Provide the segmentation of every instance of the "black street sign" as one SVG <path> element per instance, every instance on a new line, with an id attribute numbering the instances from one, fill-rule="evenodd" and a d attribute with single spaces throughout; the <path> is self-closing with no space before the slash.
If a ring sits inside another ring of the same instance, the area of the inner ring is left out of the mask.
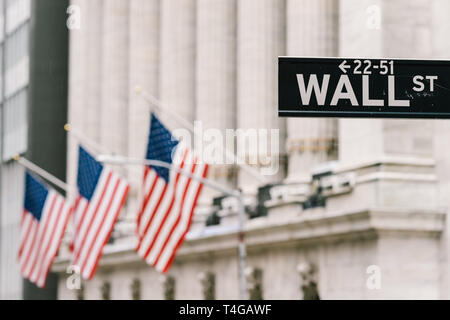
<path id="1" fill-rule="evenodd" d="M 279 57 L 279 117 L 335 117 L 406 118 L 450 118 L 450 61 L 421 60 L 377 59 L 349 58 L 307 58 Z"/>

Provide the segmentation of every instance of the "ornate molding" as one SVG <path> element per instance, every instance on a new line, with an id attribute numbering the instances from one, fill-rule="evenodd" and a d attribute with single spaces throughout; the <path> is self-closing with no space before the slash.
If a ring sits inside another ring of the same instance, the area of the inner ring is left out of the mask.
<path id="1" fill-rule="evenodd" d="M 261 247 L 297 245 L 301 243 L 316 243 L 340 240 L 352 240 L 363 237 L 376 237 L 385 233 L 420 234 L 434 237 L 440 235 L 444 228 L 446 214 L 445 210 L 441 209 L 367 208 L 367 209 L 350 212 L 337 212 L 331 213 L 305 212 L 294 217 L 288 217 L 284 219 L 273 219 L 266 217 L 248 221 L 246 225 L 246 242 L 249 253 Z M 177 260 L 181 261 L 185 259 L 194 258 L 200 255 L 208 255 L 235 254 L 237 246 L 237 228 L 232 226 L 218 226 L 210 228 L 208 233 L 201 231 L 189 234 L 187 240 L 178 253 Z M 133 243 L 124 243 L 120 245 L 106 246 L 99 269 L 109 266 L 129 264 L 145 264 L 134 251 Z M 59 272 L 64 272 L 70 260 L 58 258 L 54 265 L 54 271 Z M 287 209 L 292 211 L 292 206 Z"/>
<path id="2" fill-rule="evenodd" d="M 338 151 L 338 139 L 336 138 L 330 137 L 328 138 L 292 138 L 287 141 L 287 149 L 289 154 L 298 153 L 310 152 L 315 153 L 324 152 L 328 154 L 332 154 Z"/>

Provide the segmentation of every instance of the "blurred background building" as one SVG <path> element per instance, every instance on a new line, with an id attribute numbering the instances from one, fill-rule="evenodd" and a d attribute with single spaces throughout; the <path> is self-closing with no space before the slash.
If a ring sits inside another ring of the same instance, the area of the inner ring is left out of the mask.
<path id="1" fill-rule="evenodd" d="M 249 297 L 270 299 L 333 298 L 449 298 L 446 223 L 450 176 L 446 144 L 450 131 L 449 121 L 329 119 L 278 119 L 277 114 L 277 56 L 319 56 L 423 58 L 447 58 L 450 53 L 450 43 L 446 38 L 450 25 L 445 13 L 450 11 L 448 1 L 259 0 L 94 0 L 73 0 L 81 12 L 81 29 L 71 31 L 69 112 L 71 124 L 111 152 L 136 157 L 144 157 L 149 123 L 149 104 L 133 91 L 137 84 L 189 121 L 201 120 L 205 128 L 280 128 L 280 170 L 264 184 L 234 166 L 214 167 L 210 177 L 244 190 L 248 196 L 247 234 Z M 143 298 L 147 299 L 194 298 L 234 299 L 238 297 L 236 216 L 235 203 L 212 192 L 205 192 L 192 229 L 169 274 L 163 277 L 145 265 L 133 251 L 132 231 L 141 179 L 141 168 L 119 168 L 132 182 L 131 197 L 116 229 L 114 243 L 106 249 L 98 274 L 90 283 L 84 283 L 82 293 L 66 289 L 66 260 L 61 259 L 57 268 L 60 273 L 59 298 L 114 299 Z M 76 155 L 75 142 L 70 140 L 68 163 L 69 184 L 74 182 Z M 381 290 L 371 290 L 367 283 L 372 264 L 381 272 Z M 180 124 L 162 113 L 162 120 L 173 130 Z"/>
<path id="2" fill-rule="evenodd" d="M 449 120 L 335 119 L 279 119 L 277 113 L 277 56 L 330 56 L 384 58 L 448 58 L 450 54 L 449 23 L 450 2 L 442 0 L 177 0 L 71 0 L 81 27 L 70 30 L 68 113 L 72 126 L 103 147 L 103 152 L 142 158 L 146 150 L 151 105 L 134 91 L 139 86 L 189 121 L 200 120 L 205 128 L 280 129 L 280 151 L 271 158 L 280 160 L 280 170 L 262 182 L 235 166 L 214 166 L 209 177 L 245 191 L 247 197 L 246 239 L 248 254 L 248 297 L 256 299 L 384 299 L 450 299 L 448 215 L 450 201 L 450 157 L 447 147 L 450 136 Z M 230 199 L 205 190 L 191 230 L 169 273 L 164 277 L 145 264 L 133 250 L 133 231 L 143 170 L 138 167 L 119 167 L 120 172 L 128 178 L 132 186 L 130 197 L 113 234 L 113 241 L 106 247 L 96 276 L 79 290 L 71 290 L 66 286 L 68 261 L 65 247 L 53 270 L 59 273 L 58 299 L 234 299 L 238 297 L 236 204 Z M 17 223 L 22 207 L 2 197 L 2 238 L 18 236 Z M 67 168 L 68 183 L 74 186 L 76 171 L 76 142 L 71 136 L 68 141 Z M 13 192 L 6 185 L 20 180 L 7 176 L 8 161 L 3 150 L 2 193 Z M 181 127 L 173 118 L 161 112 L 161 118 L 172 130 Z M 10 228 L 4 222 L 5 206 L 14 206 L 7 213 L 17 218 Z M 15 250 L 5 256 L 2 243 L 2 265 L 15 263 Z M 369 281 L 379 271 L 381 276 L 380 289 L 374 288 Z M 3 142 L 10 122 L 2 121 Z M 47 169 L 63 176 L 55 164 Z M 6 117 L 6 103 L 2 107 L 2 120 Z M 65 29 L 65 23 L 53 29 Z"/>
<path id="3" fill-rule="evenodd" d="M 46 291 L 39 290 L 27 281 L 21 281 L 17 260 L 19 237 L 19 226 L 23 205 L 24 170 L 13 159 L 16 154 L 22 154 L 40 166 L 64 180 L 66 172 L 66 138 L 61 128 L 67 120 L 68 46 L 68 31 L 64 27 L 66 19 L 65 12 L 69 1 L 37 0 L 0 0 L 0 128 L 0 173 L 1 177 L 0 202 L 0 299 L 41 298 L 56 298 L 56 275 L 51 275 Z"/>

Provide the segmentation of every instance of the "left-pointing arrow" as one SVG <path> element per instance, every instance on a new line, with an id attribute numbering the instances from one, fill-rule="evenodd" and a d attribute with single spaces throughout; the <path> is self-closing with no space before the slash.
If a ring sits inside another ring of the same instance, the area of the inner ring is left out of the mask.
<path id="1" fill-rule="evenodd" d="M 350 68 L 350 66 L 346 64 L 347 62 L 345 59 L 339 66 L 339 67 L 344 74 L 348 73 L 347 72 L 346 69 Z"/>

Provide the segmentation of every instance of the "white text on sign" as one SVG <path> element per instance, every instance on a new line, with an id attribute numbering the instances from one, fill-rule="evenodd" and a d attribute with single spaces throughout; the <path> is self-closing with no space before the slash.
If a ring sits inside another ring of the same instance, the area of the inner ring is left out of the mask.
<path id="1" fill-rule="evenodd" d="M 396 99 L 396 77 L 394 73 L 394 61 L 381 60 L 378 64 L 374 64 L 369 60 L 354 60 L 352 64 L 348 64 L 345 59 L 338 67 L 343 74 L 340 74 L 335 88 L 330 88 L 331 74 L 323 74 L 321 81 L 320 83 L 318 74 L 310 74 L 305 76 L 304 74 L 297 74 L 297 79 L 302 105 L 309 105 L 313 94 L 314 94 L 318 106 L 337 106 L 340 101 L 347 100 L 354 106 L 381 107 L 386 106 L 386 101 L 388 107 L 410 107 L 410 99 Z M 435 83 L 439 77 L 435 75 L 417 75 L 411 78 L 411 89 L 418 93 L 426 91 L 432 93 L 435 89 Z M 370 92 L 371 84 L 371 75 L 377 73 L 382 76 L 386 76 L 387 88 L 387 99 L 379 99 L 385 97 L 373 97 Z M 362 89 L 359 102 L 354 89 L 355 87 L 347 73 L 352 73 L 356 75 L 361 75 L 361 86 L 357 87 Z M 329 90 L 334 94 L 328 95 Z"/>

